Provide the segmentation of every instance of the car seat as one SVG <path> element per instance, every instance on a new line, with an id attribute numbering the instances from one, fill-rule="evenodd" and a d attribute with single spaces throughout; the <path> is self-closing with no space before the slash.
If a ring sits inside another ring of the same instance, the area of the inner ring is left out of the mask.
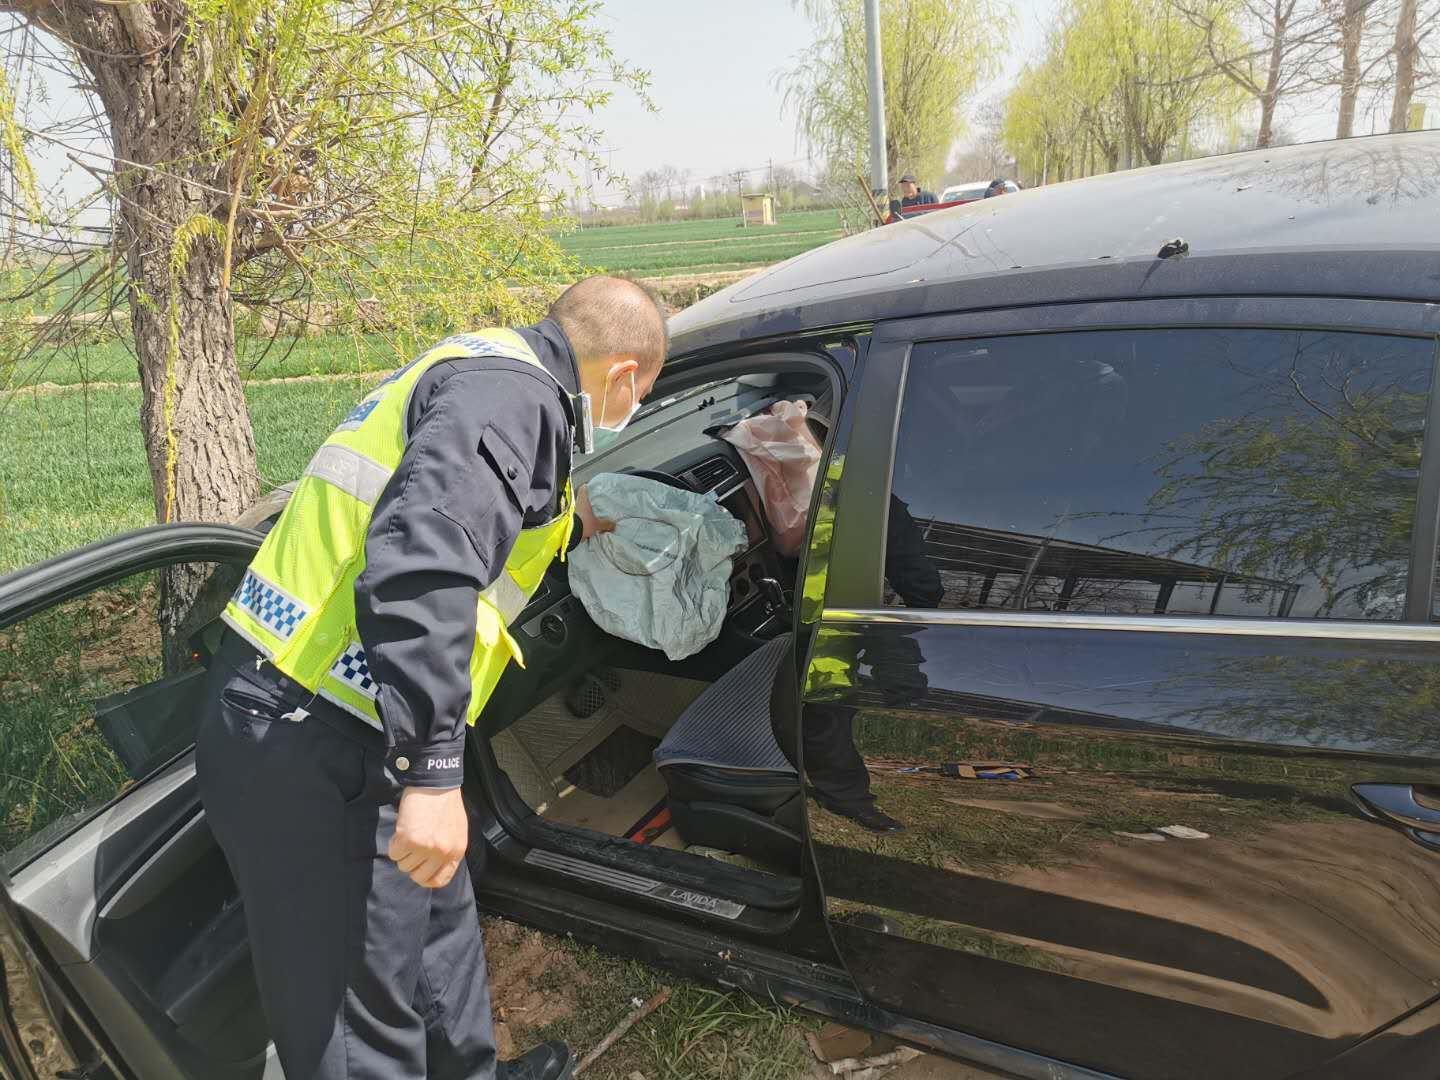
<path id="1" fill-rule="evenodd" d="M 781 749 L 772 726 L 772 695 L 792 653 L 792 635 L 787 633 L 763 644 L 708 688 L 683 712 L 654 752 L 654 759 L 668 790 L 672 821 L 684 841 L 748 856 L 791 872 L 798 872 L 803 826 L 802 790 L 795 762 Z"/>

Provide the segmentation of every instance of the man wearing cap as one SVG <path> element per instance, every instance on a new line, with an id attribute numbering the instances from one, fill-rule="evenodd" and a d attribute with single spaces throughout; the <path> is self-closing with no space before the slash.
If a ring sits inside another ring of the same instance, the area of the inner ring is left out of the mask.
<path id="1" fill-rule="evenodd" d="M 935 204 L 939 201 L 934 193 L 922 190 L 919 186 L 915 177 L 912 173 L 907 173 L 900 178 L 900 186 L 902 195 L 901 204 L 902 212 L 914 207 Z"/>

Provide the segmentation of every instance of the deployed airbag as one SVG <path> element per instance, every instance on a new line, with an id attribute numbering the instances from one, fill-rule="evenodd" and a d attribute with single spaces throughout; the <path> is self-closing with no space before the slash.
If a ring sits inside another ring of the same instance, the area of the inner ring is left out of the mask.
<path id="1" fill-rule="evenodd" d="M 609 634 L 663 651 L 670 660 L 680 660 L 703 649 L 719 635 L 727 607 L 733 558 L 746 544 L 746 527 L 717 503 L 713 495 L 699 495 L 651 479 L 623 474 L 600 474 L 588 482 L 589 499 L 596 516 L 617 523 L 613 531 L 598 534 L 581 543 L 569 557 L 569 585 L 596 624 Z"/>
<path id="2" fill-rule="evenodd" d="M 804 401 L 780 401 L 764 412 L 740 421 L 720 437 L 737 448 L 752 477 L 773 531 L 772 542 L 778 553 L 788 556 L 797 555 L 804 542 L 809 509 L 822 449 L 806 422 L 808 407 Z"/>

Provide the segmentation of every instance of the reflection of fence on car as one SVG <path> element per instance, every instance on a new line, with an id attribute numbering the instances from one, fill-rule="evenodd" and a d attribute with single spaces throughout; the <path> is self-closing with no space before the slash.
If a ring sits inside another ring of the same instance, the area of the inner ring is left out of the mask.
<path id="1" fill-rule="evenodd" d="M 922 525 L 926 554 L 938 568 L 945 591 L 942 607 L 1056 611 L 1075 610 L 1123 614 L 1236 614 L 1232 607 L 1244 608 L 1243 614 L 1263 614 L 1282 618 L 1290 616 L 1301 585 L 1273 579 L 1229 573 L 1202 565 L 1105 547 L 931 520 Z"/>

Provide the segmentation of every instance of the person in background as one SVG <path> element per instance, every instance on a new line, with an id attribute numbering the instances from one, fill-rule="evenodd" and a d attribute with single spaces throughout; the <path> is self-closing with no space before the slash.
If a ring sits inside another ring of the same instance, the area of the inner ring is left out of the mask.
<path id="1" fill-rule="evenodd" d="M 902 211 L 913 207 L 937 204 L 939 200 L 935 194 L 921 189 L 913 174 L 908 173 L 901 177 L 900 186 L 902 196 L 901 203 Z"/>
<path id="2" fill-rule="evenodd" d="M 1006 195 L 1010 193 L 1007 181 L 1003 178 L 997 178 L 992 180 L 986 190 L 984 198 L 988 198 Z"/>

